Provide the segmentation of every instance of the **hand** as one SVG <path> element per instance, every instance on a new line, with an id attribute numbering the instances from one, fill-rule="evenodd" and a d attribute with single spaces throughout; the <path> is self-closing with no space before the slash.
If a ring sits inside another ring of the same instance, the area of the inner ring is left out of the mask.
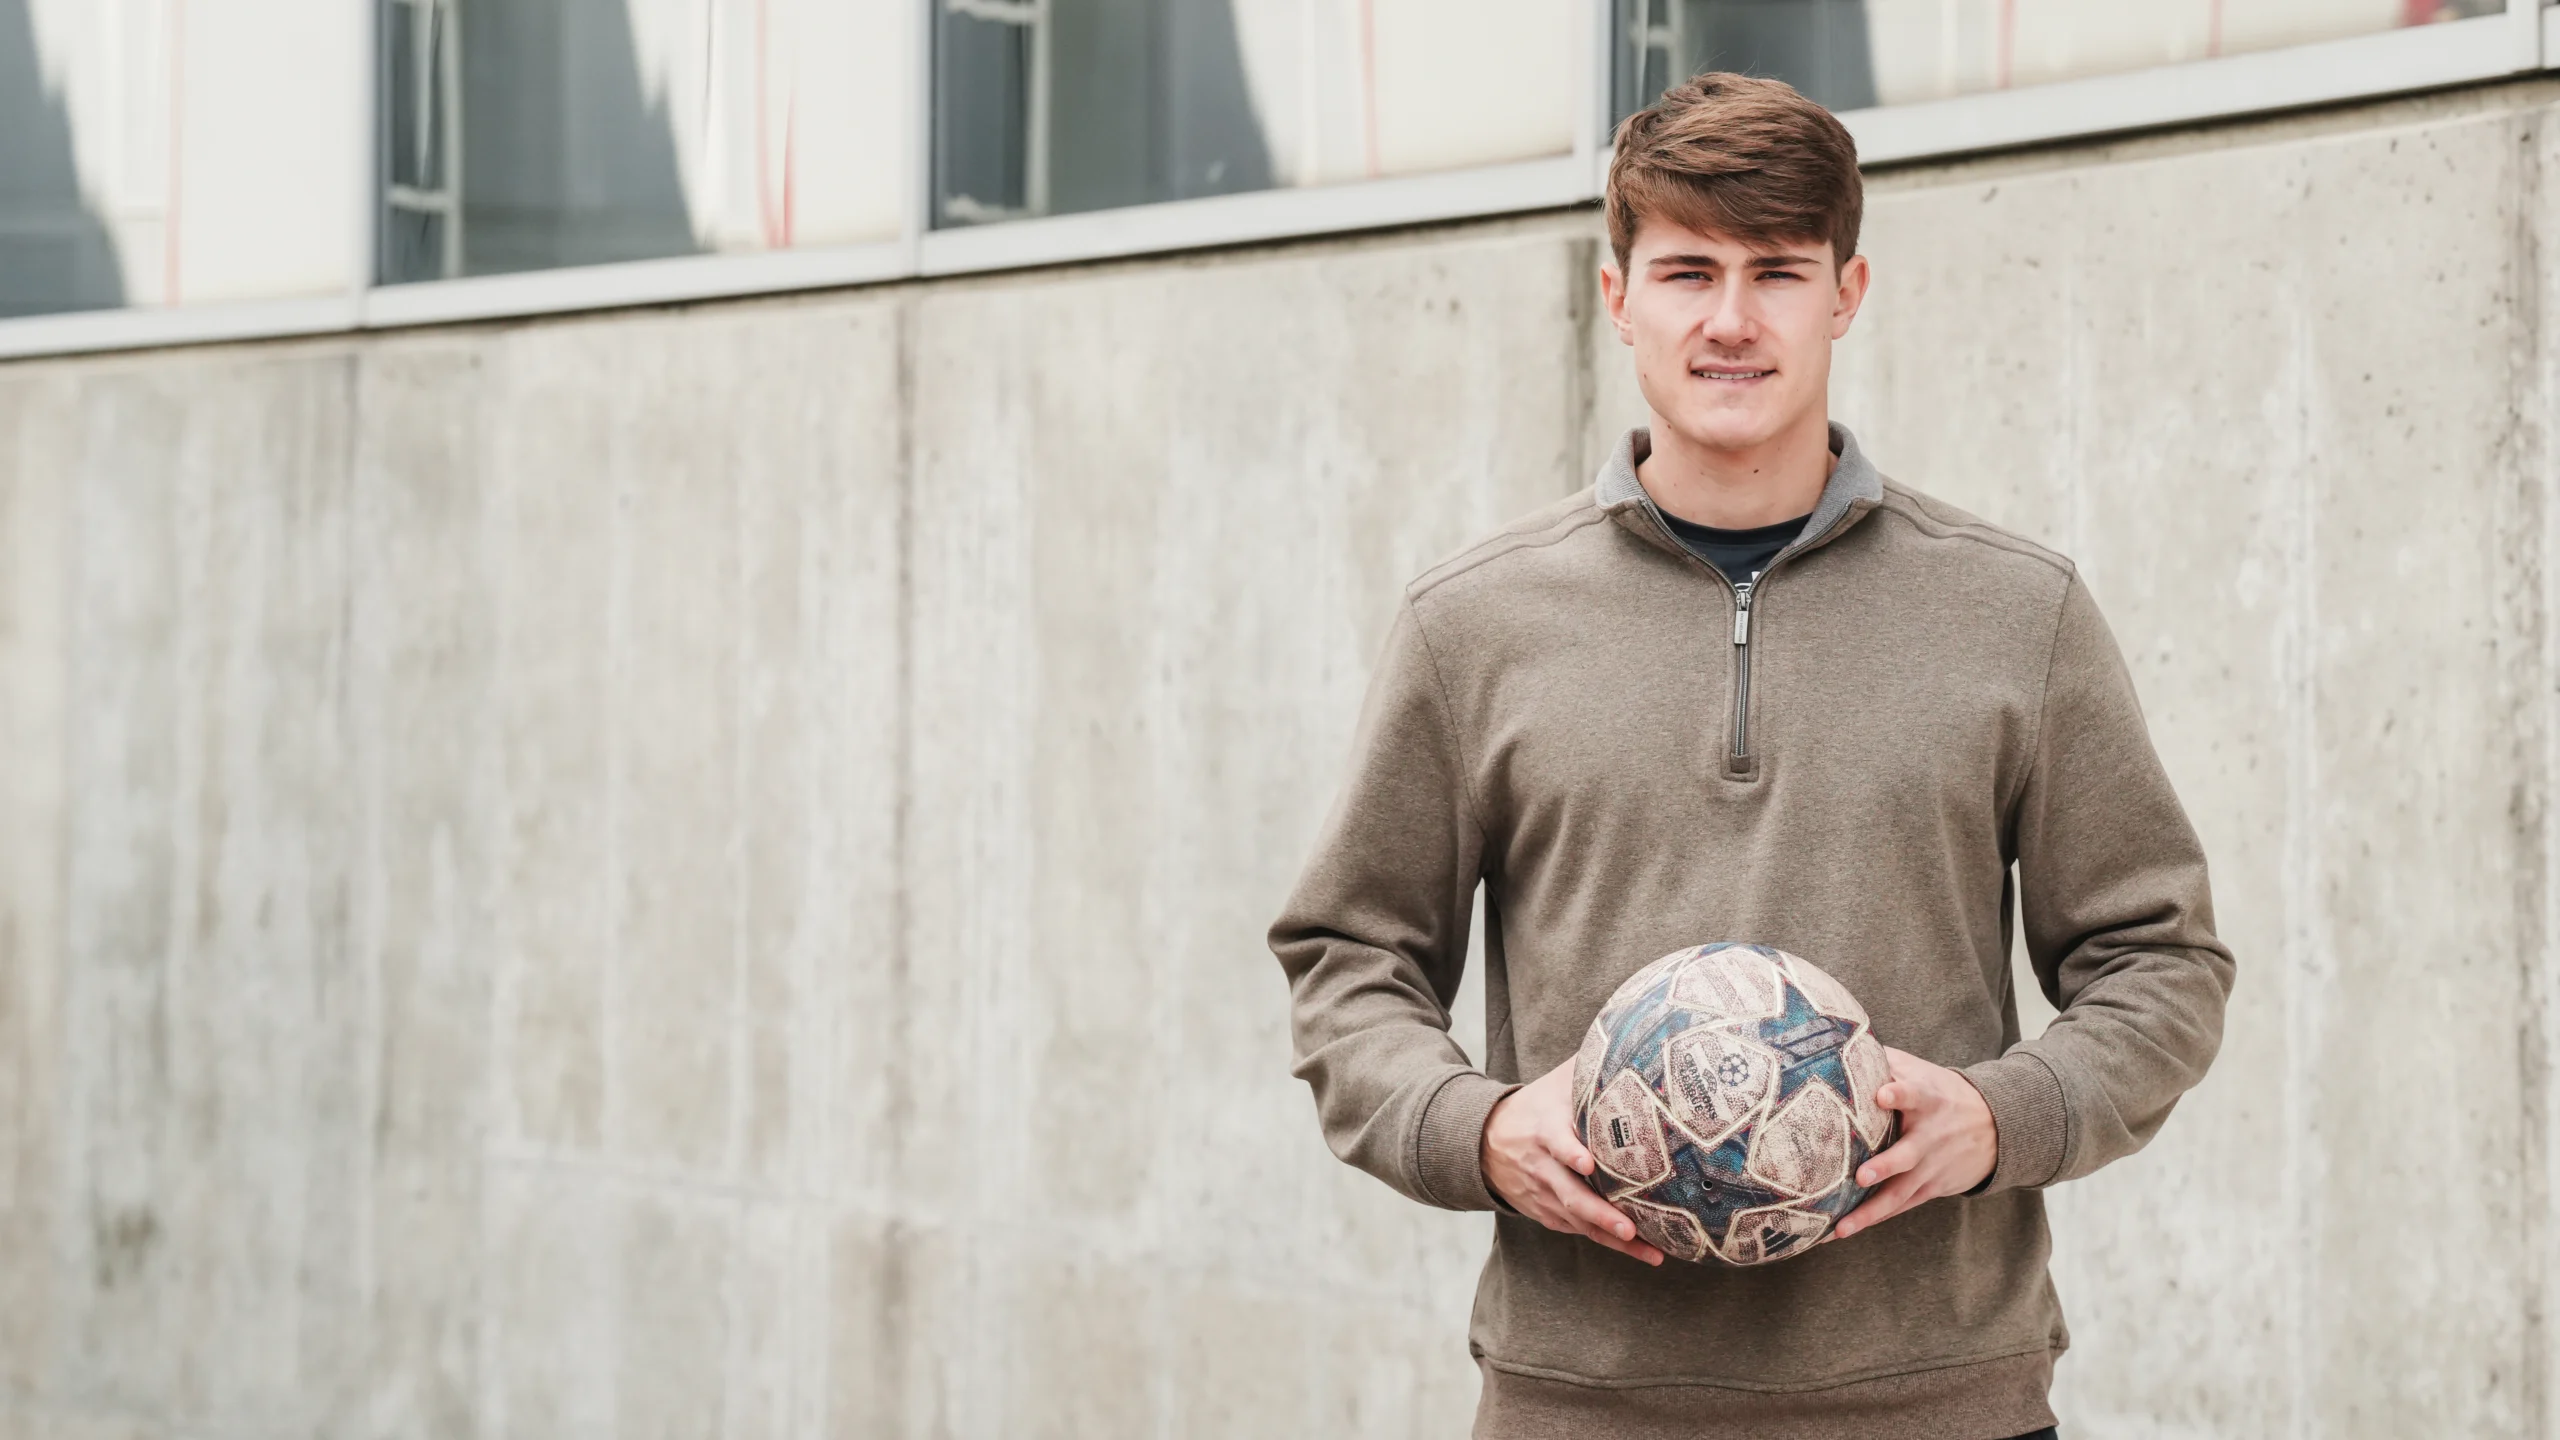
<path id="1" fill-rule="evenodd" d="M 1834 1228 L 1831 1238 L 1844 1239 L 1929 1200 L 1970 1190 L 1993 1171 L 1997 1153 L 1996 1129 L 1989 1107 L 1975 1087 L 1958 1072 L 1886 1046 L 1890 1079 L 1876 1091 L 1877 1103 L 1901 1113 L 1901 1133 L 1897 1142 L 1859 1168 L 1857 1183 L 1876 1189 Z"/>
<path id="2" fill-rule="evenodd" d="M 1572 1112 L 1572 1060 L 1498 1100 L 1488 1117 L 1479 1155 L 1487 1184 L 1518 1211 L 1550 1229 L 1583 1236 L 1650 1265 L 1660 1265 L 1665 1257 L 1657 1248 L 1637 1238 L 1632 1221 L 1584 1182 L 1596 1169 L 1596 1160 L 1576 1136 Z"/>

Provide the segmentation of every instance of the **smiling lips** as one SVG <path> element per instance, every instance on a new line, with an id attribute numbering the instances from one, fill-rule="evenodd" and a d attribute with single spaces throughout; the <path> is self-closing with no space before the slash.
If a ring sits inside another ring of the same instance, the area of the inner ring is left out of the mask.
<path id="1" fill-rule="evenodd" d="M 1774 369 L 1748 369 L 1709 367 L 1705 368 L 1693 368 L 1690 373 L 1694 376 L 1712 381 L 1733 382 L 1747 382 L 1766 377 L 1775 373 Z"/>

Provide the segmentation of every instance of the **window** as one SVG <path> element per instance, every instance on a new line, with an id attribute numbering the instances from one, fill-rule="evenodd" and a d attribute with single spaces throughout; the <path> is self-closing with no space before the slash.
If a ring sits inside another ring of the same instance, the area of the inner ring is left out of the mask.
<path id="1" fill-rule="evenodd" d="M 907 6 L 894 0 L 386 0 L 380 33 L 383 60 L 378 278 L 387 283 L 893 238 L 903 226 L 912 67 L 901 44 Z"/>
<path id="2" fill-rule="evenodd" d="M 1245 192 L 1405 176 L 1572 152 L 1577 72 L 1586 53 L 1574 6 L 1546 0 L 935 0 L 934 224 L 956 226 Z"/>
<path id="3" fill-rule="evenodd" d="M 351 201 L 361 204 L 365 141 L 356 123 L 367 77 L 361 64 L 362 12 L 328 0 L 261 0 L 254 20 L 228 7 L 152 0 L 0 0 L 0 317 L 211 301 L 286 299 L 346 293 L 355 276 Z"/>
<path id="4" fill-rule="evenodd" d="M 1721 68 L 1784 79 L 1837 111 L 1891 106 L 2108 74 L 2502 13 L 2505 0 L 2161 0 L 2137 5 L 2095 4 L 2082 0 L 1620 0 L 1613 94 L 1619 116 L 1650 102 L 1679 77 Z"/>
<path id="5" fill-rule="evenodd" d="M 1719 67 L 1784 78 L 1841 113 L 1870 163 L 1943 156 L 2487 80 L 2560 67 L 2560 12 L 2525 0 L 1290 0 L 8 0 L 0 0 L 0 356 L 644 303 L 1051 263 L 1544 208 L 1596 199 L 1608 125 L 1688 74 Z"/>

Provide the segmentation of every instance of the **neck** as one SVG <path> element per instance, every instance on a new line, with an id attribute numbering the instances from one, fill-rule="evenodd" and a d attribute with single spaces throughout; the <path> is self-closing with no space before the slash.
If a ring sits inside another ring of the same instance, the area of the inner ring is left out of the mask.
<path id="1" fill-rule="evenodd" d="M 1658 414 L 1651 417 L 1651 453 L 1637 467 L 1637 478 L 1657 505 L 1683 520 L 1717 529 L 1749 529 L 1791 520 L 1812 512 L 1837 461 L 1829 447 L 1827 414 L 1817 411 L 1763 443 L 1744 449 L 1723 449 L 1701 444 L 1668 426 Z"/>

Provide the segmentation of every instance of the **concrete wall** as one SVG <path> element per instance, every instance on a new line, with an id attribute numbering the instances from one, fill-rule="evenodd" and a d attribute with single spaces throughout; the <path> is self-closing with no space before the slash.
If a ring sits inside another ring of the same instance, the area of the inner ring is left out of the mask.
<path id="1" fill-rule="evenodd" d="M 1413 1207 L 1327 1157 L 1287 1062 L 1283 986 L 1259 939 L 1321 810 L 1397 586 L 1468 536 L 1579 482 L 1634 401 L 1591 305 L 1592 218 L 1567 215 L 1324 244 L 698 310 L 0 367 L 0 1303 L 0 1435 L 146 1440 L 260 1436 L 1459 1436 L 1473 1399 L 1461 1330 L 1486 1224 Z M 2061 1403 L 2079 1435 L 2549 1435 L 2552 594 L 2549 90 L 2523 88 L 1877 178 L 1870 215 L 1880 291 L 1844 353 L 1839 409 L 1891 472 L 2080 556 L 2135 666 L 2161 747 L 2206 837 L 2242 975 L 2222 1064 L 2148 1153 L 2056 1193 L 2059 1282 L 2076 1331 Z"/>

